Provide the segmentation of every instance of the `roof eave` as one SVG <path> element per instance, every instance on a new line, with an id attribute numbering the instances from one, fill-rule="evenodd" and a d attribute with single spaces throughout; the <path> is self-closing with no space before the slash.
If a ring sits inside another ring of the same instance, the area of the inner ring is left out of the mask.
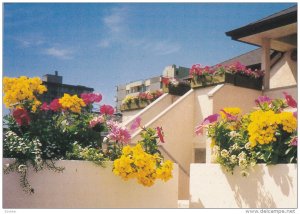
<path id="1" fill-rule="evenodd" d="M 234 40 L 238 40 L 241 38 L 259 33 L 272 29 L 276 28 L 290 24 L 297 22 L 297 11 L 293 11 L 293 12 L 266 20 L 257 23 L 251 24 L 245 26 L 225 33 L 226 35 L 231 37 Z"/>

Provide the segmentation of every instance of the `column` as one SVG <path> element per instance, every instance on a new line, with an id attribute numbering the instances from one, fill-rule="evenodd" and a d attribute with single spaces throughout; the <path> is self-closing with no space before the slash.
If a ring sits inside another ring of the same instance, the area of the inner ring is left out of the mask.
<path id="1" fill-rule="evenodd" d="M 270 87 L 270 39 L 268 38 L 262 38 L 262 54 L 261 65 L 261 69 L 265 71 L 264 82 L 264 90 L 271 88 Z"/>

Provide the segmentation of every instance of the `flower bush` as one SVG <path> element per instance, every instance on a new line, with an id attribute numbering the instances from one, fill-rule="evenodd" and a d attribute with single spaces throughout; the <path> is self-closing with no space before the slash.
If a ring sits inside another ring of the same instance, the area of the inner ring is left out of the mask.
<path id="1" fill-rule="evenodd" d="M 128 146 L 123 147 L 121 156 L 114 161 L 113 173 L 116 175 L 121 176 L 121 178 L 125 180 L 132 179 L 137 179 L 138 183 L 139 183 L 145 186 L 152 186 L 155 182 L 156 179 L 160 179 L 164 181 L 168 181 L 172 176 L 173 164 L 170 160 L 164 161 L 163 157 L 158 149 L 158 142 L 164 143 L 163 133 L 161 128 L 157 126 L 156 130 L 151 128 L 140 127 L 140 119 L 139 117 L 132 123 L 131 129 L 134 130 L 139 127 L 142 128 L 141 137 L 142 135 L 142 140 L 138 142 L 137 146 L 132 147 Z"/>
<path id="2" fill-rule="evenodd" d="M 156 90 L 158 91 L 150 92 L 141 92 L 137 95 L 135 96 L 131 95 L 127 95 L 122 102 L 122 105 L 121 110 L 136 109 L 144 107 L 155 100 L 163 94 L 164 93 L 160 90 Z M 136 104 L 135 105 L 135 106 L 132 105 Z"/>
<path id="3" fill-rule="evenodd" d="M 285 111 L 287 109 L 293 109 L 297 107 L 296 102 L 290 95 L 285 94 L 286 99 L 275 99 L 273 100 L 268 97 L 264 96 L 259 97 L 255 102 L 257 106 L 255 110 L 250 113 L 242 115 L 240 108 L 225 108 L 221 110 L 219 114 L 215 114 L 208 117 L 200 124 L 196 128 L 196 134 L 202 134 L 204 128 L 207 128 L 208 135 L 211 139 L 211 145 L 213 152 L 213 156 L 216 162 L 222 165 L 228 171 L 232 173 L 235 167 L 240 167 L 243 175 L 247 175 L 249 169 L 257 163 L 277 164 L 278 163 L 297 163 L 297 120 L 295 112 Z"/>
<path id="4" fill-rule="evenodd" d="M 131 139 L 130 131 L 114 120 L 114 108 L 109 105 L 100 105 L 97 112 L 93 110 L 94 106 L 102 100 L 102 95 L 94 93 L 85 93 L 80 95 L 80 98 L 76 95 L 64 94 L 63 97 L 55 99 L 49 103 L 41 103 L 38 98 L 46 89 L 39 78 L 29 78 L 25 77 L 13 78 L 5 77 L 3 86 L 5 94 L 4 98 L 6 106 L 11 110 L 11 114 L 4 116 L 3 158 L 14 158 L 14 162 L 4 167 L 4 173 L 9 173 L 14 171 L 20 174 L 20 184 L 25 192 L 30 193 L 34 192 L 27 178 L 28 170 L 30 165 L 37 171 L 45 169 L 50 169 L 61 173 L 65 168 L 55 166 L 55 160 L 86 160 L 91 161 L 104 167 L 107 161 L 114 161 L 122 156 L 123 147 L 127 146 Z M 22 83 L 22 88 L 17 85 Z"/>

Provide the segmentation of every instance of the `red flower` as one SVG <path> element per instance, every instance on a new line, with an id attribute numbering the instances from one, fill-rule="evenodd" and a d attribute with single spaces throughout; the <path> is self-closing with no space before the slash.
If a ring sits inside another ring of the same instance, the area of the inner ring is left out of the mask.
<path id="1" fill-rule="evenodd" d="M 18 108 L 13 111 L 13 116 L 19 126 L 25 125 L 29 125 L 30 121 L 30 118 L 27 111 L 25 109 L 21 108 Z"/>
<path id="2" fill-rule="evenodd" d="M 293 98 L 293 97 L 285 92 L 283 92 L 284 95 L 288 105 L 293 108 L 297 108 L 297 103 Z"/>
<path id="3" fill-rule="evenodd" d="M 59 99 L 54 99 L 49 105 L 49 109 L 53 111 L 59 111 L 62 107 L 60 103 L 59 104 Z"/>
<path id="4" fill-rule="evenodd" d="M 163 132 L 161 127 L 156 127 L 158 137 L 159 137 L 161 143 L 165 143 L 164 138 Z"/>
<path id="5" fill-rule="evenodd" d="M 45 102 L 41 105 L 40 109 L 44 111 L 46 111 L 50 110 L 50 106 Z"/>
<path id="6" fill-rule="evenodd" d="M 205 125 L 212 123 L 218 120 L 218 119 L 220 115 L 218 114 L 214 114 L 212 115 L 211 115 L 207 117 L 197 126 L 196 127 L 195 133 L 198 135 L 203 134 L 203 129 Z"/>
<path id="7" fill-rule="evenodd" d="M 169 83 L 169 78 L 167 77 L 162 77 L 162 83 L 167 86 Z"/>
<path id="8" fill-rule="evenodd" d="M 109 115 L 113 115 L 114 111 L 114 108 L 112 106 L 108 105 L 102 105 L 100 108 L 100 113 L 103 114 Z"/>
<path id="9" fill-rule="evenodd" d="M 100 102 L 102 99 L 102 95 L 97 93 L 82 93 L 80 96 L 86 105 L 88 105 L 95 102 Z"/>

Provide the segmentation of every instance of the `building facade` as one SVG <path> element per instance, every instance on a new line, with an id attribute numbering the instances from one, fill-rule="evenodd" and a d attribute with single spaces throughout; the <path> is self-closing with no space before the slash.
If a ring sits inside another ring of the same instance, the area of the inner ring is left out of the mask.
<path id="1" fill-rule="evenodd" d="M 79 85 L 75 85 L 63 84 L 63 77 L 58 75 L 58 71 L 55 71 L 55 74 L 47 74 L 42 77 L 43 83 L 47 88 L 47 92 L 44 93 L 39 99 L 43 102 L 51 102 L 53 99 L 62 97 L 65 93 L 72 94 L 70 95 L 75 95 L 75 94 L 79 96 L 82 93 L 90 93 L 94 91 L 94 89 L 92 88 Z"/>
<path id="2" fill-rule="evenodd" d="M 161 76 L 156 76 L 148 79 L 136 81 L 125 84 L 118 85 L 116 88 L 116 95 L 115 99 L 116 103 L 116 108 L 117 112 L 120 112 L 120 108 L 125 97 L 129 95 L 131 96 L 135 96 L 142 92 L 153 92 L 157 90 L 161 90 L 162 88 L 162 77 L 172 77 L 177 79 L 181 79 L 186 78 L 189 74 L 189 68 L 181 67 L 182 66 L 177 67 L 173 63 L 173 65 L 165 67 L 163 71 Z"/>

